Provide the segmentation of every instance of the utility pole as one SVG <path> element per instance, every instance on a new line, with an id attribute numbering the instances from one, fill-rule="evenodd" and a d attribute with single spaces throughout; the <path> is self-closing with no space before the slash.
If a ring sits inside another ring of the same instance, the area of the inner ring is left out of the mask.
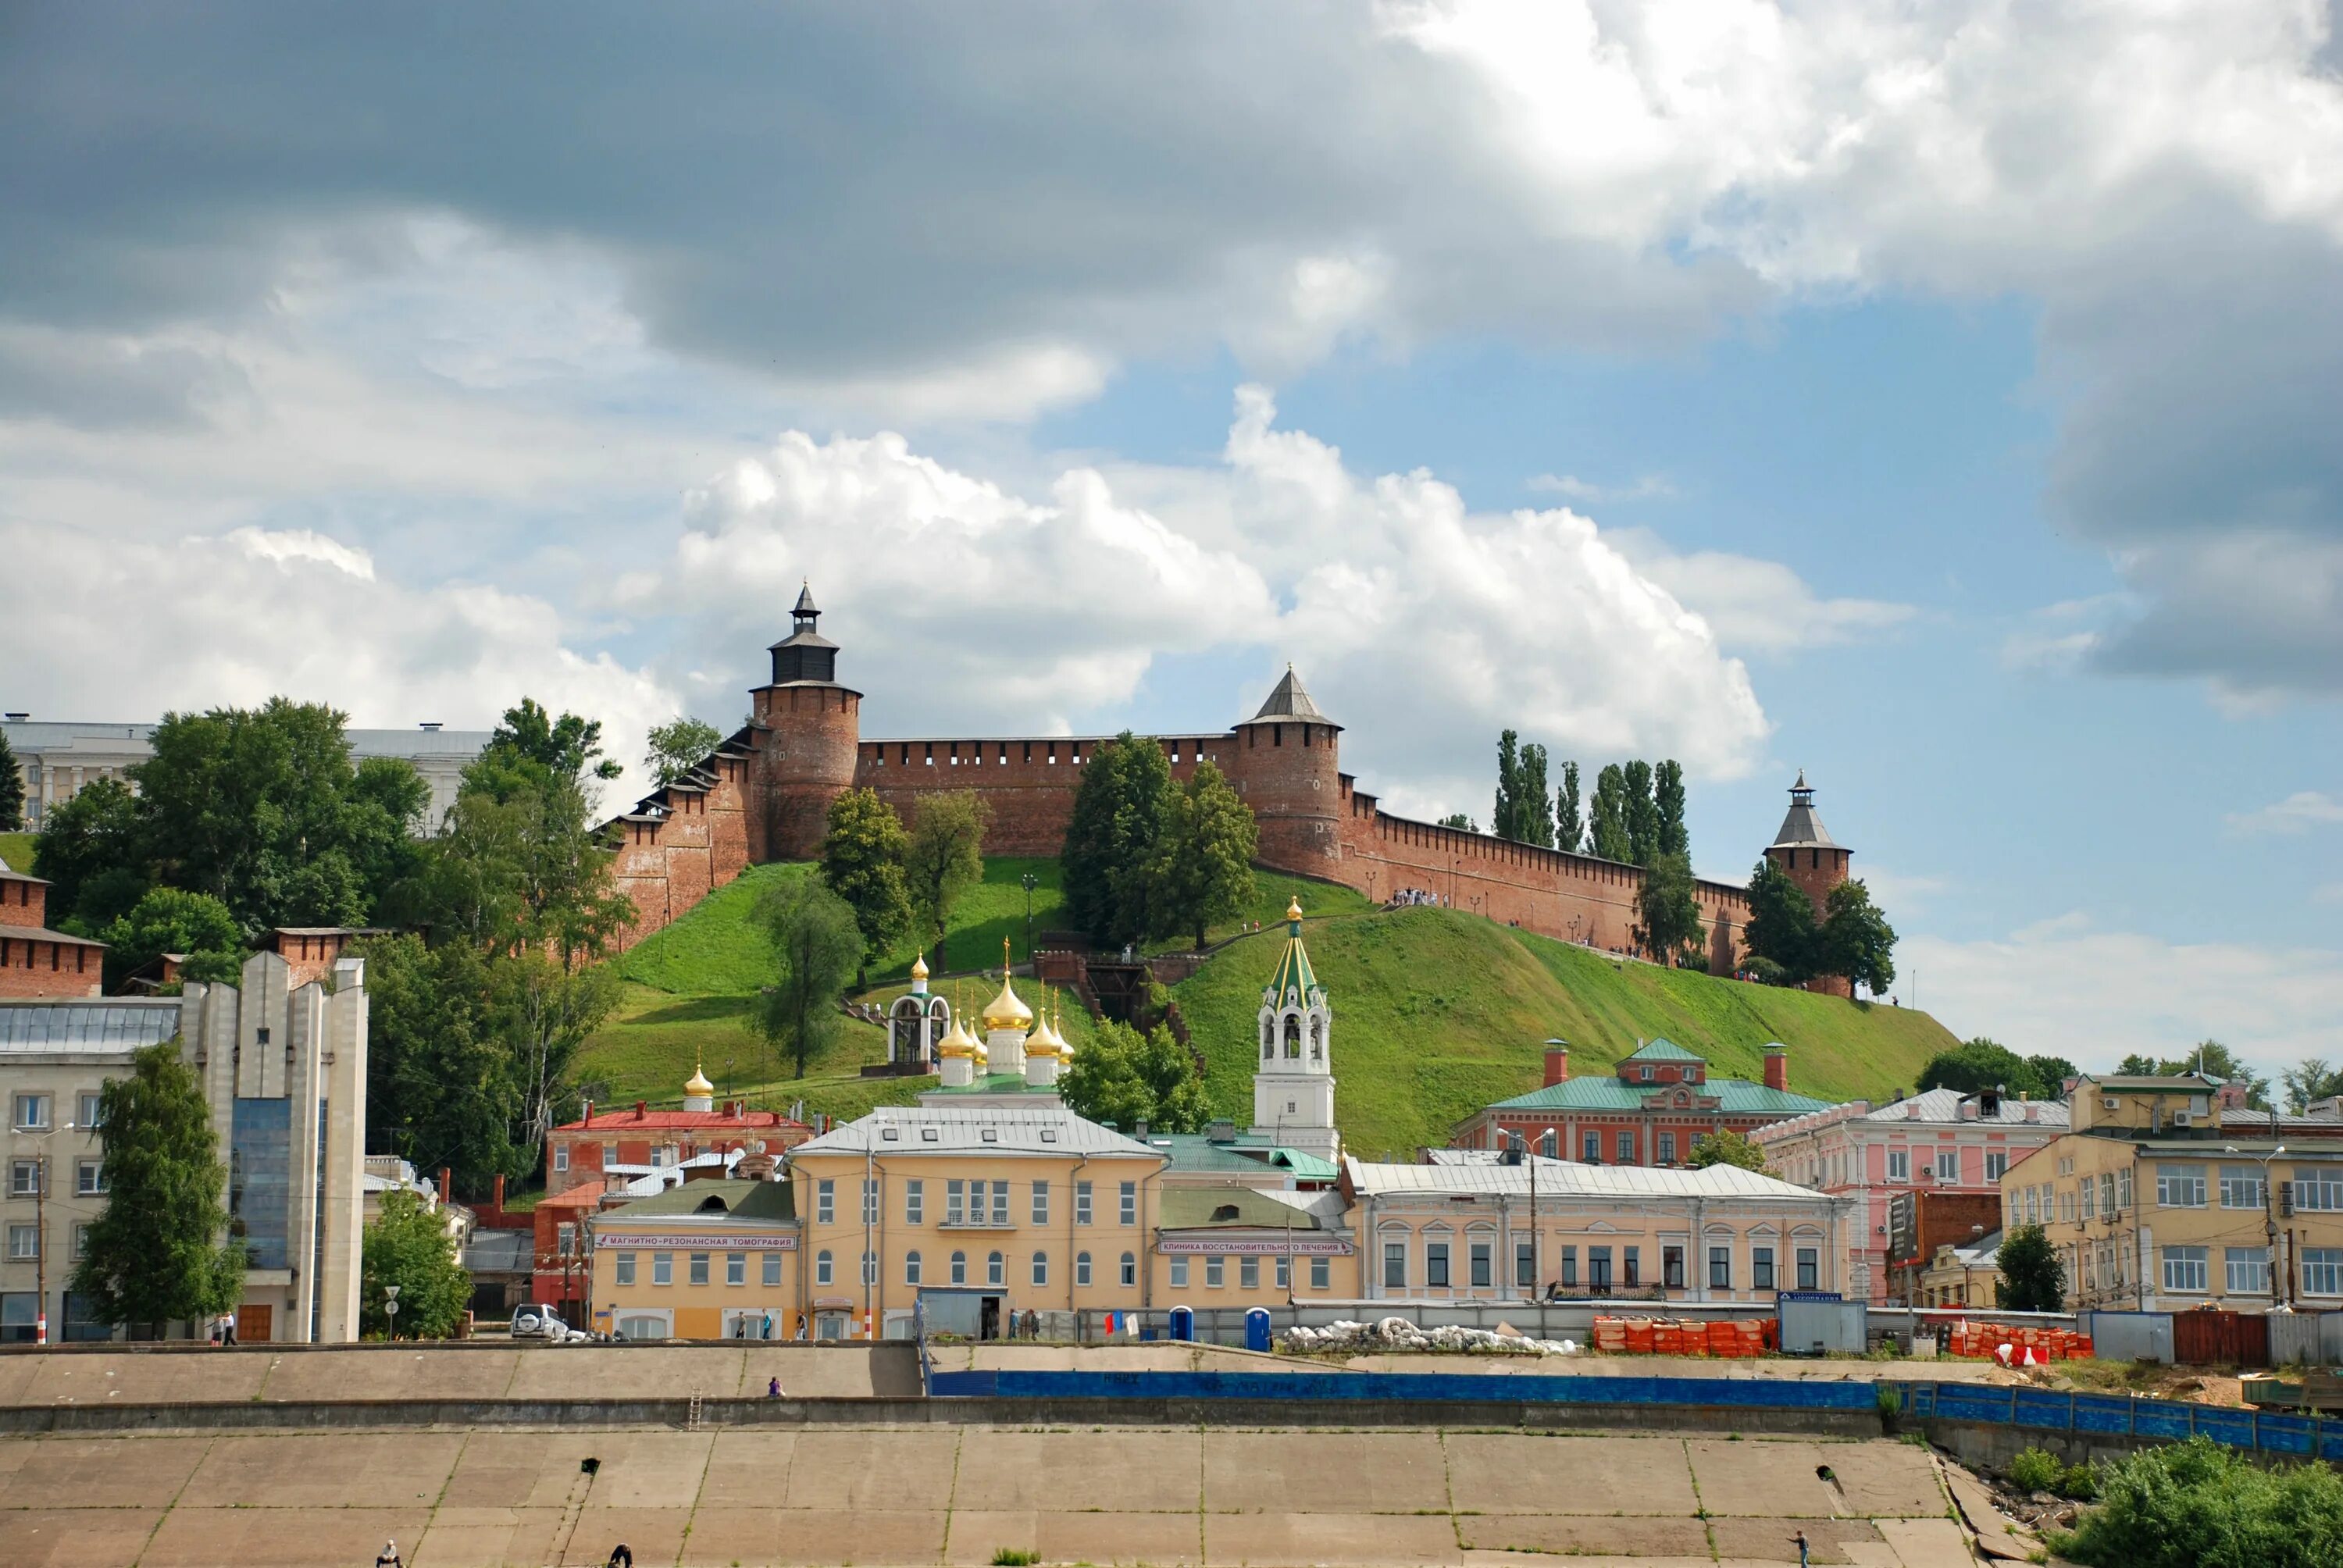
<path id="1" fill-rule="evenodd" d="M 1028 870 L 1021 875 L 1020 883 L 1025 892 L 1025 930 L 1029 963 L 1034 960 L 1032 926 L 1032 895 L 1040 880 L 1034 872 Z"/>

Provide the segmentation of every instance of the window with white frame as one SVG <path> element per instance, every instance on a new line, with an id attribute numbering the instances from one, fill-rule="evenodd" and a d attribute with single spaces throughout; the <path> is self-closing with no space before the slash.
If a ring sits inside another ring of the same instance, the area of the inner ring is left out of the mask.
<path id="1" fill-rule="evenodd" d="M 637 1254 L 629 1250 L 615 1253 L 615 1282 L 621 1286 L 633 1286 L 637 1282 Z"/>
<path id="2" fill-rule="evenodd" d="M 2157 1204 L 2164 1208 L 2201 1208 L 2207 1206 L 2207 1184 L 2203 1166 L 2159 1163 L 2157 1167 Z"/>
<path id="3" fill-rule="evenodd" d="M 1138 1221 L 1137 1206 L 1137 1183 L 1132 1181 L 1123 1181 L 1119 1185 L 1119 1223 L 1126 1227 L 1136 1225 Z"/>
<path id="4" fill-rule="evenodd" d="M 1292 1261 L 1289 1257 L 1282 1255 L 1274 1260 L 1274 1284 L 1278 1289 L 1290 1291 L 1292 1287 Z"/>
<path id="5" fill-rule="evenodd" d="M 2167 1246 L 2160 1249 L 2163 1290 L 2174 1292 L 2202 1293 L 2207 1291 L 2208 1282 L 2208 1253 L 2206 1246 Z"/>
<path id="6" fill-rule="evenodd" d="M 1119 1282 L 1125 1287 L 1135 1286 L 1137 1282 L 1137 1269 L 1135 1254 L 1126 1251 L 1121 1256 L 1119 1262 Z"/>
<path id="7" fill-rule="evenodd" d="M 1005 1285 L 1005 1254 L 998 1251 L 988 1253 L 986 1284 L 996 1287 Z"/>
<path id="8" fill-rule="evenodd" d="M 2009 1156 L 2005 1151 L 1988 1151 L 1984 1156 L 1984 1171 L 1986 1181 L 1992 1183 L 1998 1183 L 2006 1172 L 2009 1162 Z"/>
<path id="9" fill-rule="evenodd" d="M 905 1221 L 907 1225 L 916 1227 L 923 1224 L 924 1204 L 924 1180 L 910 1177 L 904 1181 Z"/>
<path id="10" fill-rule="evenodd" d="M 1075 1284 L 1081 1287 L 1090 1286 L 1092 1282 L 1092 1266 L 1091 1254 L 1085 1251 L 1077 1253 L 1075 1263 Z"/>
<path id="11" fill-rule="evenodd" d="M 2079 1184 L 2077 1191 L 2079 1201 L 2079 1221 L 2087 1225 L 2094 1217 L 2094 1210 L 2097 1183 L 2087 1174 Z"/>
<path id="12" fill-rule="evenodd" d="M 7 1230 L 7 1256 L 12 1260 L 31 1260 L 39 1257 L 39 1231 L 33 1224 L 10 1224 Z"/>
<path id="13" fill-rule="evenodd" d="M 2294 1180 L 2294 1199 L 2296 1209 L 2320 1211 L 2343 1211 L 2343 1165 L 2296 1166 Z"/>
<path id="14" fill-rule="evenodd" d="M 1260 1283 L 1260 1259 L 1254 1255 L 1247 1255 L 1240 1258 L 1240 1287 L 1248 1290 L 1258 1290 Z"/>
<path id="15" fill-rule="evenodd" d="M 964 1251 L 955 1251 L 950 1256 L 950 1282 L 956 1286 L 965 1285 L 968 1282 L 967 1256 Z"/>
<path id="16" fill-rule="evenodd" d="M 656 1251 L 652 1254 L 653 1267 L 652 1283 L 656 1286 L 667 1286 L 672 1284 L 672 1272 L 673 1256 L 670 1251 Z"/>
<path id="17" fill-rule="evenodd" d="M 862 1181 L 861 1221 L 866 1226 L 875 1225 L 879 1222 L 880 1187 L 876 1177 L 865 1177 Z"/>
<path id="18" fill-rule="evenodd" d="M 9 1170 L 9 1192 L 12 1197 L 29 1197 L 40 1194 L 42 1171 L 41 1161 L 33 1157 L 21 1157 L 11 1160 Z"/>
<path id="19" fill-rule="evenodd" d="M 1050 1199 L 1050 1183 L 1044 1180 L 1036 1180 L 1031 1184 L 1031 1223 L 1037 1226 L 1049 1224 Z"/>
<path id="20" fill-rule="evenodd" d="M 2305 1248 L 2301 1254 L 2301 1271 L 2302 1288 L 2306 1294 L 2323 1295 L 2343 1295 L 2343 1248 Z"/>
<path id="21" fill-rule="evenodd" d="M 904 1259 L 905 1284 L 916 1286 L 921 1283 L 921 1255 L 917 1250 L 906 1251 Z"/>
<path id="22" fill-rule="evenodd" d="M 1945 1182 L 1956 1182 L 1959 1178 L 1959 1151 L 1956 1147 L 1939 1148 L 1936 1157 L 1936 1174 L 1938 1181 Z"/>
<path id="23" fill-rule="evenodd" d="M 2263 1171 L 2259 1166 L 2225 1164 L 2219 1167 L 2220 1206 L 2225 1209 L 2261 1211 L 2266 1207 Z"/>
<path id="24" fill-rule="evenodd" d="M 824 1224 L 834 1223 L 836 1203 L 835 1179 L 822 1178 L 817 1181 L 817 1222 Z"/>
<path id="25" fill-rule="evenodd" d="M 1176 1289 L 1186 1289 L 1190 1282 L 1190 1260 L 1183 1256 L 1172 1258 L 1170 1264 L 1170 1284 Z"/>
<path id="26" fill-rule="evenodd" d="M 2117 1206 L 2118 1211 L 2130 1211 L 2134 1205 L 2133 1172 L 2127 1165 L 2117 1171 Z"/>
<path id="27" fill-rule="evenodd" d="M 568 1172 L 570 1163 L 570 1149 L 567 1142 L 557 1142 L 553 1151 L 553 1170 L 558 1173 Z"/>
<path id="28" fill-rule="evenodd" d="M 13 1125 L 19 1130 L 36 1131 L 48 1129 L 50 1120 L 50 1096 L 45 1094 L 18 1093 L 13 1097 Z"/>
<path id="29" fill-rule="evenodd" d="M 1310 1259 L 1310 1288 L 1314 1291 L 1324 1291 L 1331 1288 L 1331 1261 L 1327 1257 L 1319 1256 Z"/>
<path id="30" fill-rule="evenodd" d="M 944 1223 L 948 1226 L 958 1226 L 966 1222 L 964 1205 L 964 1190 L 967 1184 L 961 1179 L 949 1179 L 946 1183 L 946 1211 Z M 980 1211 L 982 1203 L 982 1185 L 979 1183 L 978 1207 Z"/>
<path id="31" fill-rule="evenodd" d="M 77 1261 L 87 1256 L 90 1225 L 85 1222 L 75 1222 L 71 1229 L 71 1256 Z"/>
<path id="32" fill-rule="evenodd" d="M 1047 1286 L 1049 1271 L 1046 1252 L 1037 1251 L 1031 1256 L 1031 1282 L 1034 1287 Z"/>
<path id="33" fill-rule="evenodd" d="M 1888 1182 L 1899 1184 L 1908 1183 L 1910 1180 L 1910 1156 L 1907 1149 L 1891 1147 L 1886 1152 L 1886 1179 Z"/>
<path id="34" fill-rule="evenodd" d="M 2097 1178 L 2098 1205 L 2100 1212 L 2112 1219 L 2117 1212 L 2117 1192 L 2114 1171 L 2102 1171 Z"/>
<path id="35" fill-rule="evenodd" d="M 77 1095 L 76 1121 L 81 1128 L 95 1129 L 102 1123 L 102 1093 L 85 1091 Z"/>
<path id="36" fill-rule="evenodd" d="M 747 1254 L 743 1252 L 728 1252 L 726 1256 L 725 1277 L 727 1286 L 745 1286 L 747 1282 Z"/>
<path id="37" fill-rule="evenodd" d="M 834 1283 L 834 1261 L 832 1252 L 825 1249 L 817 1251 L 815 1282 L 820 1285 L 829 1285 Z"/>
<path id="38" fill-rule="evenodd" d="M 1081 1181 L 1074 1183 L 1075 1222 L 1079 1225 L 1090 1225 L 1092 1221 L 1092 1183 L 1087 1181 Z"/>
<path id="39" fill-rule="evenodd" d="M 1010 1183 L 1006 1179 L 991 1182 L 990 1224 L 1005 1229 L 1010 1223 Z"/>
<path id="40" fill-rule="evenodd" d="M 782 1284 L 783 1254 L 778 1251 L 765 1251 L 760 1254 L 760 1280 L 763 1287 L 777 1288 Z"/>
<path id="41" fill-rule="evenodd" d="M 689 1254 L 689 1282 L 694 1286 L 707 1286 L 710 1281 L 710 1254 L 703 1251 L 694 1251 Z"/>
<path id="42" fill-rule="evenodd" d="M 1215 1254 L 1205 1257 L 1205 1288 L 1215 1289 L 1223 1288 L 1225 1282 L 1225 1261 L 1222 1256 Z"/>
<path id="43" fill-rule="evenodd" d="M 2270 1287 L 2270 1271 L 2268 1250 L 2266 1246 L 2244 1247 L 2230 1246 L 2225 1249 L 2225 1285 L 2227 1292 L 2233 1294 L 2268 1294 Z"/>

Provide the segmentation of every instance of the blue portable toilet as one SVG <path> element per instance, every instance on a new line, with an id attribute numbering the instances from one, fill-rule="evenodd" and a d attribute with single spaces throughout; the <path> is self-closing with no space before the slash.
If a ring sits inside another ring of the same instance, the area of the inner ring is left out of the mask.
<path id="1" fill-rule="evenodd" d="M 1247 1312 L 1245 1321 L 1245 1346 L 1250 1351 L 1266 1352 L 1272 1349 L 1271 1315 L 1267 1308 L 1254 1307 Z"/>
<path id="2" fill-rule="evenodd" d="M 1181 1342 L 1192 1342 L 1194 1338 L 1193 1313 L 1192 1309 L 1184 1305 L 1172 1307 L 1169 1315 L 1169 1336 L 1172 1340 Z"/>

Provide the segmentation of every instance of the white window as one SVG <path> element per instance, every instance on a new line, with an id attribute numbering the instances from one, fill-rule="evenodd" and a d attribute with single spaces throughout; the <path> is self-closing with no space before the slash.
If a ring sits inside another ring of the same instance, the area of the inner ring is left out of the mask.
<path id="1" fill-rule="evenodd" d="M 967 1258 L 965 1252 L 956 1251 L 950 1254 L 950 1280 L 953 1285 L 965 1285 L 967 1282 Z"/>
<path id="2" fill-rule="evenodd" d="M 1887 1170 L 1886 1180 L 1892 1183 L 1908 1183 L 1910 1177 L 1910 1161 L 1908 1149 L 1890 1148 L 1887 1152 Z"/>
<path id="3" fill-rule="evenodd" d="M 875 1178 L 865 1177 L 862 1183 L 861 1221 L 866 1227 L 877 1224 L 880 1217 L 879 1207 L 880 1202 L 879 1183 Z"/>
<path id="4" fill-rule="evenodd" d="M 87 1256 L 90 1227 L 87 1223 L 75 1222 L 71 1231 L 71 1255 L 76 1261 Z"/>
<path id="5" fill-rule="evenodd" d="M 1997 1184 L 2006 1172 L 2009 1162 L 2009 1155 L 2004 1151 L 1988 1151 L 1985 1156 L 1984 1169 L 1986 1181 Z"/>
<path id="6" fill-rule="evenodd" d="M 2078 1188 L 2080 1221 L 2087 1225 L 2094 1217 L 2094 1205 L 2096 1191 L 2096 1182 L 2087 1175 L 2080 1183 Z"/>
<path id="7" fill-rule="evenodd" d="M 2165 1208 L 2186 1207 L 2200 1208 L 2207 1206 L 2207 1189 L 2204 1169 L 2199 1165 L 2160 1164 L 2157 1166 L 2157 1204 Z"/>
<path id="8" fill-rule="evenodd" d="M 17 1158 L 11 1161 L 9 1171 L 9 1194 L 14 1197 L 26 1197 L 37 1195 L 41 1187 L 41 1161 L 35 1158 Z"/>
<path id="9" fill-rule="evenodd" d="M 947 1183 L 945 1225 L 958 1226 L 965 1223 L 964 1206 L 964 1181 L 959 1179 L 948 1179 Z"/>
<path id="10" fill-rule="evenodd" d="M 1119 1196 L 1119 1222 L 1124 1226 L 1133 1226 L 1138 1222 L 1137 1212 L 1137 1182 L 1131 1181 L 1120 1182 Z"/>
<path id="11" fill-rule="evenodd" d="M 1404 1290 L 1407 1285 L 1407 1248 L 1404 1241 L 1393 1241 L 1383 1243 L 1383 1287 L 1388 1290 Z"/>
<path id="12" fill-rule="evenodd" d="M 2270 1286 L 2270 1271 L 2268 1247 L 2232 1247 L 2225 1248 L 2226 1282 L 2227 1292 L 2234 1294 L 2268 1294 Z"/>
<path id="13" fill-rule="evenodd" d="M 2111 1171 L 2100 1174 L 2097 1179 L 2098 1196 L 2100 1211 L 2111 1218 L 2117 1213 L 2115 1176 Z"/>
<path id="14" fill-rule="evenodd" d="M 620 1251 L 615 1254 L 615 1282 L 621 1286 L 633 1286 L 637 1282 L 637 1254 L 632 1251 Z"/>
<path id="15" fill-rule="evenodd" d="M 990 1223 L 995 1226 L 1005 1228 L 1010 1224 L 1010 1199 L 1009 1192 L 1010 1183 L 1005 1180 L 992 1181 L 991 1215 Z"/>
<path id="16" fill-rule="evenodd" d="M 760 1280 L 763 1287 L 777 1288 L 782 1285 L 783 1254 L 778 1251 L 767 1251 L 760 1254 L 761 1263 Z"/>
<path id="17" fill-rule="evenodd" d="M 747 1280 L 747 1254 L 743 1252 L 728 1252 L 726 1259 L 726 1285 L 730 1286 L 745 1286 Z"/>
<path id="18" fill-rule="evenodd" d="M 672 1284 L 672 1253 L 668 1251 L 654 1251 L 653 1256 L 653 1275 L 652 1283 L 656 1286 L 665 1286 Z"/>
<path id="19" fill-rule="evenodd" d="M 1126 1251 L 1121 1254 L 1119 1266 L 1119 1279 L 1121 1285 L 1128 1287 L 1137 1285 L 1135 1254 Z"/>
<path id="20" fill-rule="evenodd" d="M 1049 1224 L 1049 1209 L 1050 1185 L 1047 1181 L 1036 1180 L 1031 1184 L 1031 1223 L 1037 1226 Z"/>
<path id="21" fill-rule="evenodd" d="M 101 1093 L 85 1091 L 78 1094 L 76 1119 L 81 1128 L 91 1129 L 98 1127 L 102 1121 L 102 1097 Z"/>
<path id="22" fill-rule="evenodd" d="M 2322 1295 L 2343 1295 L 2343 1248 L 2305 1248 L 2301 1254 L 2301 1272 L 2305 1293 Z"/>
<path id="23" fill-rule="evenodd" d="M 1190 1282 L 1190 1260 L 1183 1256 L 1172 1258 L 1170 1264 L 1170 1284 L 1176 1289 L 1186 1289 Z"/>
<path id="24" fill-rule="evenodd" d="M 1031 1282 L 1036 1288 L 1048 1285 L 1049 1270 L 1047 1253 L 1036 1251 L 1031 1257 Z"/>
<path id="25" fill-rule="evenodd" d="M 578 1249 L 578 1228 L 575 1223 L 564 1222 L 557 1225 L 557 1251 L 558 1255 L 565 1258 L 576 1255 Z"/>
<path id="26" fill-rule="evenodd" d="M 710 1254 L 703 1251 L 694 1251 L 689 1254 L 689 1282 L 694 1286 L 707 1286 L 710 1282 Z"/>
<path id="27" fill-rule="evenodd" d="M 905 1223 L 915 1227 L 923 1224 L 923 1180 L 913 1178 L 905 1181 Z"/>
<path id="28" fill-rule="evenodd" d="M 1074 1182 L 1075 1222 L 1079 1225 L 1090 1225 L 1092 1221 L 1092 1182 L 1085 1181 Z"/>
<path id="29" fill-rule="evenodd" d="M 823 1178 L 817 1181 L 817 1222 L 824 1224 L 835 1223 L 835 1179 Z"/>
<path id="30" fill-rule="evenodd" d="M 1085 1251 L 1077 1254 L 1075 1261 L 1075 1282 L 1078 1286 L 1087 1287 L 1091 1284 L 1092 1265 L 1091 1254 Z"/>
<path id="31" fill-rule="evenodd" d="M 920 1251 L 910 1251 L 906 1253 L 904 1262 L 905 1283 L 915 1286 L 921 1283 L 921 1261 Z"/>
<path id="32" fill-rule="evenodd" d="M 1260 1261 L 1257 1256 L 1248 1255 L 1240 1259 L 1240 1286 L 1244 1289 L 1258 1290 L 1260 1283 Z"/>
<path id="33" fill-rule="evenodd" d="M 7 1232 L 7 1256 L 13 1260 L 29 1260 L 37 1258 L 39 1254 L 38 1231 L 33 1224 L 10 1224 Z"/>
<path id="34" fill-rule="evenodd" d="M 816 1262 L 816 1283 L 822 1285 L 834 1283 L 834 1261 L 832 1252 L 827 1249 L 818 1251 Z"/>
<path id="35" fill-rule="evenodd" d="M 1317 1256 L 1311 1259 L 1310 1271 L 1310 1287 L 1314 1291 L 1325 1291 L 1331 1287 L 1331 1265 L 1329 1258 Z"/>
<path id="36" fill-rule="evenodd" d="M 1224 1259 L 1219 1255 L 1211 1255 L 1205 1259 L 1205 1283 L 1208 1288 L 1218 1289 L 1223 1287 L 1225 1277 Z"/>
<path id="37" fill-rule="evenodd" d="M 987 1284 L 993 1286 L 1001 1286 L 1005 1284 L 1005 1255 L 998 1251 L 989 1253 L 987 1262 Z"/>
<path id="38" fill-rule="evenodd" d="M 570 1152 L 568 1145 L 565 1142 L 556 1143 L 553 1152 L 553 1168 L 556 1173 L 567 1172 L 569 1169 Z"/>
<path id="39" fill-rule="evenodd" d="M 2266 1208 L 2262 1170 L 2257 1165 L 2225 1165 L 2219 1168 L 2221 1208 L 2262 1211 Z"/>
<path id="40" fill-rule="evenodd" d="M 1290 1291 L 1292 1286 L 1291 1258 L 1282 1255 L 1275 1260 L 1274 1270 L 1274 1284 L 1278 1289 Z"/>
<path id="41" fill-rule="evenodd" d="M 1936 1157 L 1936 1174 L 1938 1181 L 1945 1182 L 1957 1182 L 1959 1176 L 1959 1151 L 1956 1148 L 1939 1148 Z"/>
<path id="42" fill-rule="evenodd" d="M 2161 1249 L 2163 1289 L 2167 1292 L 2201 1293 L 2207 1290 L 2208 1279 L 2207 1248 L 2201 1246 L 2166 1246 Z"/>
<path id="43" fill-rule="evenodd" d="M 13 1097 L 13 1123 L 17 1129 L 29 1131 L 47 1129 L 50 1120 L 50 1097 L 45 1094 L 19 1093 Z"/>
<path id="44" fill-rule="evenodd" d="M 2127 1166 L 2117 1171 L 2117 1206 L 2119 1211 L 2129 1211 L 2134 1205 L 2133 1175 L 2130 1168 Z"/>
<path id="45" fill-rule="evenodd" d="M 867 1286 L 876 1284 L 878 1277 L 878 1261 L 876 1252 L 866 1249 L 861 1255 L 860 1273 L 862 1283 Z"/>

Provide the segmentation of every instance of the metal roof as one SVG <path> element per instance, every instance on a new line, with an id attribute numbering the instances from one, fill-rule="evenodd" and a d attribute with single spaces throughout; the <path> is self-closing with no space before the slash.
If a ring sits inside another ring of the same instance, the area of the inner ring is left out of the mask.
<path id="1" fill-rule="evenodd" d="M 1270 1170 L 1265 1158 L 1272 1152 L 1266 1144 L 1242 1134 L 1239 1141 L 1214 1141 L 1207 1134 L 1150 1133 L 1144 1141 L 1170 1161 L 1170 1170 L 1182 1173 L 1240 1172 L 1260 1178 Z"/>
<path id="2" fill-rule="evenodd" d="M 746 1221 L 795 1221 L 793 1184 L 786 1181 L 724 1180 L 689 1181 L 603 1212 L 597 1223 L 654 1218 L 665 1220 L 699 1218 L 717 1222 Z"/>
<path id="3" fill-rule="evenodd" d="M 1081 1118 L 1061 1106 L 1039 1107 L 880 1107 L 864 1117 L 795 1148 L 790 1158 L 826 1154 L 957 1154 L 1081 1155 L 1096 1158 L 1167 1159 L 1167 1153 Z"/>
<path id="4" fill-rule="evenodd" d="M 0 1001 L 0 1051 L 45 1052 L 125 1052 L 168 1040 L 178 1033 L 181 1002 L 177 998 L 136 999 L 125 998 L 98 1000 L 51 1001 Z"/>
<path id="5" fill-rule="evenodd" d="M 1691 1061 L 1706 1065 L 1705 1058 L 1663 1037 L 1656 1037 L 1644 1043 L 1624 1060 L 1631 1061 Z"/>
<path id="6" fill-rule="evenodd" d="M 2080 1075 L 2080 1081 L 2088 1083 L 2098 1090 L 2137 1093 L 2159 1093 L 2197 1095 L 2209 1093 L 2220 1088 L 2223 1081 L 2207 1074 L 2191 1073 L 2177 1075 Z"/>
<path id="7" fill-rule="evenodd" d="M 1787 1117 L 1830 1108 L 1829 1101 L 1734 1078 L 1708 1078 L 1697 1084 L 1628 1082 L 1611 1076 L 1586 1075 L 1540 1088 L 1495 1103 L 1490 1110 L 1555 1111 L 1640 1110 L 1650 1097 L 1673 1095 L 1680 1089 L 1717 1100 L 1715 1114 L 1775 1114 Z M 1693 1107 L 1705 1113 L 1712 1108 Z"/>
<path id="8" fill-rule="evenodd" d="M 1970 1117 L 1962 1116 L 1962 1105 L 1976 1101 L 1977 1097 L 1946 1087 L 1919 1092 L 1865 1113 L 1860 1120 L 1880 1122 L 1916 1121 L 1925 1124 L 1956 1124 L 1972 1121 L 2002 1125 L 2035 1125 L 2064 1129 L 2071 1123 L 2067 1103 L 2057 1101 L 2025 1101 L 2015 1095 L 2001 1096 L 1996 1115 Z M 1918 1106 L 1919 1114 L 1914 1117 L 1909 1108 Z M 2030 1108 L 2036 1114 L 2031 1119 L 2026 1114 Z"/>
<path id="9" fill-rule="evenodd" d="M 1290 663 L 1286 670 L 1251 722 L 1283 719 L 1331 724 L 1331 720 L 1318 708 L 1303 688 L 1292 667 Z"/>
<path id="10" fill-rule="evenodd" d="M 1319 1218 L 1304 1205 L 1287 1201 L 1282 1194 L 1256 1190 L 1167 1187 L 1161 1191 L 1158 1207 L 1159 1227 L 1168 1230 L 1232 1226 L 1316 1230 L 1322 1228 Z"/>
<path id="11" fill-rule="evenodd" d="M 1813 792 L 1800 769 L 1791 791 L 1792 804 L 1773 843 L 1773 847 L 1837 848 L 1813 806 Z"/>
<path id="12" fill-rule="evenodd" d="M 1368 1163 L 1347 1158 L 1343 1164 L 1353 1191 L 1368 1195 L 1422 1192 L 1463 1195 L 1529 1195 L 1533 1165 L 1538 1196 L 1636 1199 L 1716 1197 L 1815 1201 L 1823 1195 L 1779 1180 L 1724 1163 L 1698 1170 L 1616 1165 L 1591 1165 L 1533 1156 L 1517 1164 L 1472 1162 L 1427 1164 Z"/>

